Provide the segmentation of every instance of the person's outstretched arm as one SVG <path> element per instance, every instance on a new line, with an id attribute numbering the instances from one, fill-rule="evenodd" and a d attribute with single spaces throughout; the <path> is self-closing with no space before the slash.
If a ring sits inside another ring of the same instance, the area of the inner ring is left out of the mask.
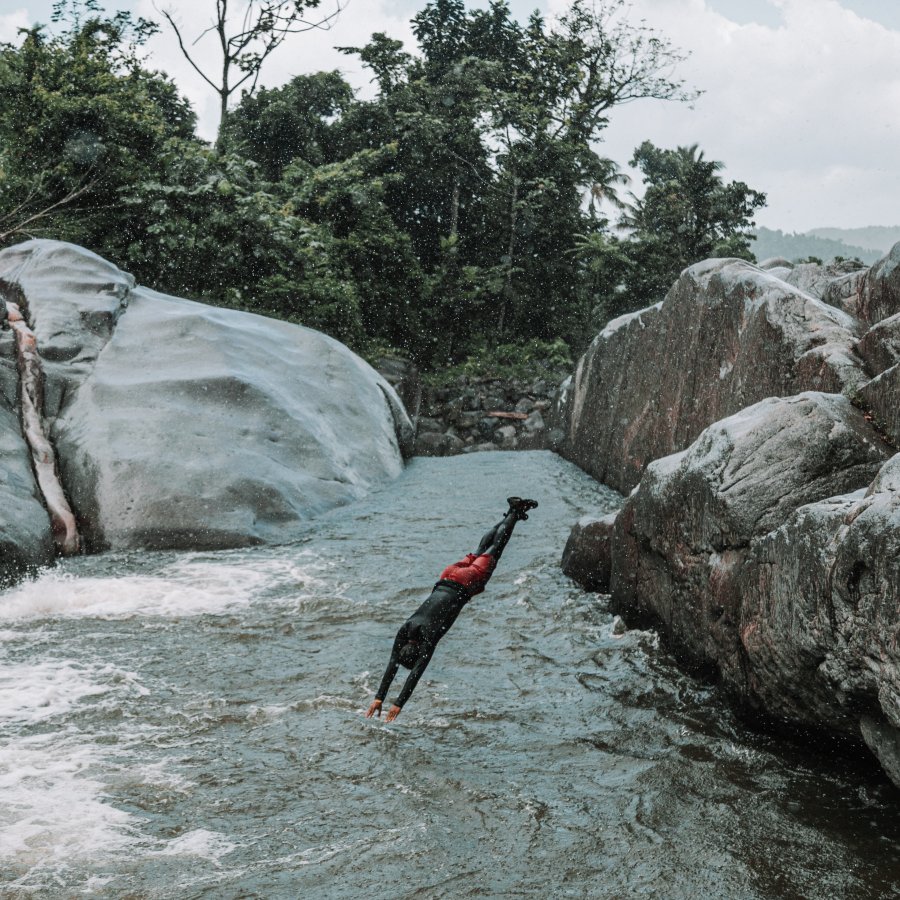
<path id="1" fill-rule="evenodd" d="M 418 661 L 410 671 L 402 690 L 394 705 L 391 706 L 386 718 L 387 723 L 393 721 L 399 714 L 412 693 L 429 663 L 434 651 L 433 647 L 424 650 Z"/>
<path id="2" fill-rule="evenodd" d="M 399 652 L 405 641 L 405 634 L 402 639 L 399 631 L 393 645 L 390 658 L 375 698 L 366 713 L 366 717 L 380 716 L 383 701 L 399 667 Z"/>

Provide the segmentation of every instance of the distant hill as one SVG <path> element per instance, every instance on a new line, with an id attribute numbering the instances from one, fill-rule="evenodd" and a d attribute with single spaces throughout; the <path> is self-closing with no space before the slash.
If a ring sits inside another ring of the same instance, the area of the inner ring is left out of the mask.
<path id="1" fill-rule="evenodd" d="M 853 244 L 881 251 L 882 255 L 887 253 L 900 239 L 900 226 L 870 226 L 850 229 L 828 227 L 812 229 L 809 234 L 828 239 L 842 241 L 848 244 Z"/>
<path id="2" fill-rule="evenodd" d="M 786 233 L 761 227 L 757 231 L 751 249 L 759 262 L 772 257 L 783 257 L 793 261 L 814 257 L 826 263 L 838 256 L 846 259 L 857 258 L 868 265 L 872 264 L 882 257 L 886 251 L 876 248 L 846 243 L 841 239 L 822 236 L 822 232 L 839 232 L 841 229 L 816 229 L 815 233 Z M 879 229 L 857 229 L 852 231 L 873 231 Z M 900 241 L 900 228 L 897 228 L 898 237 Z"/>

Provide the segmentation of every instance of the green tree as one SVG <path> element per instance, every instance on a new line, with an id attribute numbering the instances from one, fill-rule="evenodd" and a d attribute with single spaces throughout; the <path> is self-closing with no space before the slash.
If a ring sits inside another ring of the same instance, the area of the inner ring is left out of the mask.
<path id="1" fill-rule="evenodd" d="M 345 160 L 314 168 L 298 160 L 286 170 L 281 188 L 287 201 L 285 209 L 327 230 L 331 236 L 330 253 L 334 266 L 346 273 L 358 296 L 361 322 L 366 334 L 400 349 L 417 359 L 421 357 L 423 347 L 420 304 L 423 288 L 423 276 L 409 236 L 396 226 L 384 202 L 387 189 L 396 176 L 382 174 L 387 167 L 386 157 L 392 156 L 396 148 L 390 146 L 377 150 L 362 150 Z"/>
<path id="2" fill-rule="evenodd" d="M 143 281 L 180 296 L 193 297 L 217 304 L 278 317 L 324 331 L 358 349 L 364 348 L 365 340 L 353 273 L 345 264 L 330 228 L 296 214 L 280 188 L 262 179 L 257 165 L 233 154 L 221 155 L 209 147 L 195 146 L 186 152 L 184 147 L 170 147 L 165 181 L 137 183 L 123 195 L 123 208 L 139 209 L 146 226 L 140 239 L 120 242 L 109 254 Z"/>
<path id="3" fill-rule="evenodd" d="M 20 45 L 0 45 L 0 218 L 15 223 L 1 228 L 7 240 L 42 233 L 76 240 L 102 253 L 109 232 L 140 228 L 137 222 L 122 216 L 118 205 L 120 189 L 143 178 L 161 176 L 164 166 L 165 149 L 170 142 L 191 143 L 195 116 L 167 78 L 143 68 L 138 51 L 154 27 L 125 13 L 103 18 L 92 1 L 83 5 L 56 4 L 56 17 L 67 25 L 60 34 L 50 35 L 39 25 L 25 32 Z"/>
<path id="4" fill-rule="evenodd" d="M 409 235 L 427 278 L 427 317 L 473 336 L 493 334 L 495 341 L 563 335 L 574 342 L 582 341 L 584 322 L 579 279 L 590 277 L 575 253 L 577 236 L 605 231 L 608 224 L 584 198 L 612 191 L 619 178 L 616 166 L 593 149 L 613 107 L 646 96 L 686 101 L 694 96 L 666 74 L 682 57 L 645 26 L 627 22 L 625 0 L 603 0 L 593 5 L 578 0 L 557 24 L 549 25 L 537 14 L 524 27 L 512 19 L 507 2 L 494 0 L 484 10 L 467 10 L 462 0 L 432 0 L 412 20 L 420 54 L 408 54 L 399 42 L 378 34 L 364 48 L 351 48 L 372 70 L 381 93 L 374 102 L 355 105 L 344 118 L 345 146 L 370 147 L 397 144 L 389 172 L 400 177 L 386 190 L 386 203 L 398 227 Z M 466 352 L 464 339 L 453 352 Z"/>
<path id="5" fill-rule="evenodd" d="M 229 147 L 259 163 L 266 178 L 273 181 L 279 180 L 285 167 L 296 158 L 314 166 L 337 162 L 346 155 L 340 121 L 353 102 L 353 90 L 337 71 L 297 76 L 281 88 L 263 89 L 254 94 L 245 94 L 240 103 L 230 114 L 224 126 Z"/>
<path id="6" fill-rule="evenodd" d="M 637 308 L 660 300 L 684 267 L 710 257 L 738 257 L 754 260 L 751 247 L 754 210 L 765 205 L 766 196 L 737 181 L 724 183 L 719 173 L 723 166 L 722 162 L 707 160 L 696 145 L 666 151 L 646 140 L 635 152 L 630 164 L 642 170 L 645 192 L 642 198 L 633 197 L 620 222 L 634 237 L 629 249 L 633 263 L 628 289 L 632 307 Z"/>

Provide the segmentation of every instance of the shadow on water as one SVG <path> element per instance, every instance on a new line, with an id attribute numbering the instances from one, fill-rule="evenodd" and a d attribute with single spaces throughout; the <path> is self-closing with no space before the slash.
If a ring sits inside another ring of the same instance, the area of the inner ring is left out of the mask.
<path id="1" fill-rule="evenodd" d="M 586 511 L 611 511 L 621 499 L 551 453 L 534 452 L 414 460 L 401 478 L 354 505 L 316 519 L 305 539 L 294 546 L 220 553 L 111 555 L 76 560 L 0 596 L 0 895 L 162 898 L 634 897 L 697 898 L 891 897 L 899 894 L 897 792 L 872 769 L 820 758 L 744 727 L 711 689 L 678 672 L 652 632 L 624 630 L 598 595 L 581 592 L 557 566 L 571 523 Z M 503 511 L 509 494 L 531 494 L 542 506 L 519 526 L 487 591 L 472 601 L 445 639 L 402 716 L 391 726 L 362 716 L 382 674 L 395 630 L 426 595 L 441 568 L 472 548 Z"/>

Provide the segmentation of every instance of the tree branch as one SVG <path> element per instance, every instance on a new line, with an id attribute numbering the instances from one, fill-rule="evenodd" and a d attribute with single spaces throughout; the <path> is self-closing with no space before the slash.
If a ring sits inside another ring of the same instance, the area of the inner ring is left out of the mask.
<path id="1" fill-rule="evenodd" d="M 214 90 L 219 91 L 218 87 L 199 67 L 194 61 L 185 46 L 179 29 L 171 15 L 166 10 L 157 10 L 169 23 L 175 34 L 182 53 L 187 60 L 195 70 Z"/>

